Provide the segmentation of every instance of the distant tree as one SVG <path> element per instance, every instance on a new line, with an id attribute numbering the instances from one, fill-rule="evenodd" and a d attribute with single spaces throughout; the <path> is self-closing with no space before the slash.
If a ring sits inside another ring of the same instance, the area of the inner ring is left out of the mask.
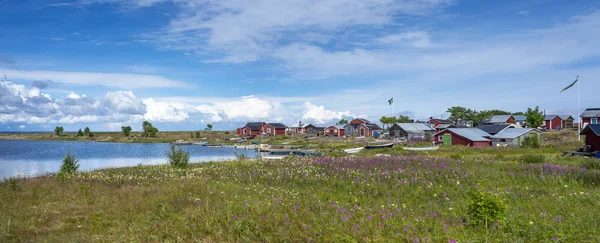
<path id="1" fill-rule="evenodd" d="M 79 129 L 77 135 L 79 137 L 83 137 L 84 135 L 84 134 L 81 129 Z"/>
<path id="2" fill-rule="evenodd" d="M 91 137 L 91 133 L 89 127 L 85 127 L 84 131 L 84 135 L 87 137 Z"/>
<path id="3" fill-rule="evenodd" d="M 64 132 L 64 128 L 61 126 L 56 126 L 55 130 L 54 128 L 54 133 L 58 136 L 60 136 L 62 132 L 63 133 Z"/>
<path id="4" fill-rule="evenodd" d="M 526 123 L 528 127 L 537 128 L 541 126 L 543 124 L 545 117 L 541 111 L 539 110 L 539 106 L 536 106 L 535 109 L 528 108 L 527 112 L 525 113 L 526 119 Z"/>
<path id="5" fill-rule="evenodd" d="M 525 113 L 523 112 L 516 112 L 511 115 L 525 115 Z"/>
<path id="6" fill-rule="evenodd" d="M 472 112 L 471 110 L 461 106 L 455 106 L 448 108 L 446 112 L 450 113 L 450 115 L 449 120 L 456 121 L 460 119 L 467 119 L 467 115 L 468 117 L 470 112 L 471 114 Z"/>
<path id="7" fill-rule="evenodd" d="M 211 131 L 213 129 L 213 125 L 211 124 L 209 124 L 205 125 L 207 126 L 205 129 L 205 131 Z"/>
<path id="8" fill-rule="evenodd" d="M 122 126 L 121 129 L 122 127 L 122 132 L 124 136 L 129 137 L 130 133 L 132 129 L 130 126 Z"/>
<path id="9" fill-rule="evenodd" d="M 402 116 L 402 115 L 398 117 L 396 121 L 396 123 L 411 123 L 411 121 L 409 117 L 407 116 Z"/>
<path id="10" fill-rule="evenodd" d="M 345 125 L 349 123 L 349 121 L 345 119 L 340 119 L 337 124 L 338 125 Z"/>
<path id="11" fill-rule="evenodd" d="M 145 137 L 155 137 L 157 132 L 158 132 L 158 129 L 154 127 L 153 126 L 150 122 L 146 121 L 144 121 L 142 125 L 143 129 L 142 128 L 143 132 L 142 136 Z"/>
<path id="12" fill-rule="evenodd" d="M 195 134 L 196 132 L 196 138 L 200 138 L 200 131 L 196 131 Z"/>

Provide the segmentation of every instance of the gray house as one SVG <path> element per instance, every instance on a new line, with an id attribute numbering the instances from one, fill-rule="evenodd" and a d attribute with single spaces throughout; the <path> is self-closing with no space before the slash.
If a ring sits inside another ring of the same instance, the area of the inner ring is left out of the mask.
<path id="1" fill-rule="evenodd" d="M 509 128 L 491 137 L 492 141 L 492 146 L 522 146 L 524 142 L 525 138 L 529 136 L 534 137 L 539 140 L 540 138 L 540 131 L 536 129 L 530 128 Z"/>
<path id="2" fill-rule="evenodd" d="M 436 130 L 426 123 L 396 123 L 390 127 L 389 131 L 390 137 L 395 138 L 405 138 L 409 141 L 426 141 L 428 136 L 430 139 L 435 131 Z"/>

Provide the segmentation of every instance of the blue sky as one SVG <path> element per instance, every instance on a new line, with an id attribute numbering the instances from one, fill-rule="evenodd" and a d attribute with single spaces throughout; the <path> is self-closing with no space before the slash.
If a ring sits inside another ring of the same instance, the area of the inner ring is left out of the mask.
<path id="1" fill-rule="evenodd" d="M 249 121 L 273 121 L 295 124 L 299 121 L 330 125 L 340 118 L 363 117 L 374 120 L 393 111 L 386 101 L 394 96 L 393 113 L 419 119 L 448 116 L 445 112 L 448 107 L 458 105 L 476 109 L 500 109 L 519 112 L 537 106 L 549 113 L 577 115 L 577 89 L 558 94 L 560 90 L 581 75 L 581 108 L 600 106 L 596 87 L 600 71 L 600 1 L 544 1 L 376 0 L 330 0 L 308 1 L 274 0 L 247 1 L 235 0 L 82 0 L 0 0 L 0 131 L 31 131 L 50 130 L 58 124 L 71 131 L 87 125 L 94 130 L 119 130 L 122 125 L 130 125 L 136 130 L 140 130 L 142 121 L 149 120 L 161 130 L 197 130 L 211 122 L 218 130 L 233 129 Z"/>

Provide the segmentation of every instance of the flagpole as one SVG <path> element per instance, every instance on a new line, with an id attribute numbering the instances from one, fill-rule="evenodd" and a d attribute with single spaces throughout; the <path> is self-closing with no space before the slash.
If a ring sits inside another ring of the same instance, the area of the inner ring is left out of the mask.
<path id="1" fill-rule="evenodd" d="M 577 110 L 578 120 L 578 141 L 581 141 L 581 134 L 580 136 L 581 130 L 581 122 L 580 105 L 580 90 L 579 85 L 580 81 L 578 80 L 579 76 L 578 74 L 576 80 L 577 80 L 578 92 L 578 106 Z"/>

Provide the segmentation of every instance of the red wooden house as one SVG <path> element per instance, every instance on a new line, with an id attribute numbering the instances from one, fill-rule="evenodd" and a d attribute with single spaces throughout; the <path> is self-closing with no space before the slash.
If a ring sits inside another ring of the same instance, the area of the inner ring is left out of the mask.
<path id="1" fill-rule="evenodd" d="M 345 134 L 345 129 L 343 125 L 337 125 L 333 126 L 333 125 L 326 128 L 325 127 L 324 133 L 325 135 L 332 136 L 344 136 Z"/>
<path id="2" fill-rule="evenodd" d="M 491 146 L 491 141 L 489 138 L 491 135 L 478 128 L 449 128 L 435 134 L 434 135 L 434 139 L 436 139 L 437 143 L 440 143 L 444 145 L 463 145 L 473 147 L 486 147 Z"/>
<path id="3" fill-rule="evenodd" d="M 585 136 L 586 137 L 585 144 L 591 148 L 590 151 L 592 152 L 596 151 L 600 151 L 600 124 L 588 124 L 581 132 L 580 134 Z"/>
<path id="4" fill-rule="evenodd" d="M 544 129 L 555 130 L 559 130 L 563 129 L 563 122 L 560 116 L 556 115 L 546 115 L 544 121 L 544 122 L 540 128 Z"/>
<path id="5" fill-rule="evenodd" d="M 351 123 L 348 124 L 373 124 L 373 123 L 366 119 L 362 118 L 356 118 L 349 122 Z"/>
<path id="6" fill-rule="evenodd" d="M 244 126 L 240 128 L 239 129 L 239 133 L 237 134 L 244 136 L 255 136 L 259 135 L 263 132 L 264 132 L 266 124 L 263 122 L 249 122 Z"/>
<path id="7" fill-rule="evenodd" d="M 272 136 L 279 135 L 285 135 L 287 127 L 283 124 L 279 123 L 269 123 L 265 125 L 263 130 L 264 130 L 265 133 Z"/>
<path id="8" fill-rule="evenodd" d="M 426 123 L 430 124 L 431 127 L 435 128 L 439 126 L 440 125 L 445 124 L 452 125 L 453 123 L 452 121 L 444 119 L 439 119 L 431 117 L 430 116 L 430 120 Z"/>
<path id="9" fill-rule="evenodd" d="M 588 108 L 580 115 L 581 119 L 581 127 L 583 128 L 588 124 L 600 124 L 600 108 Z"/>

